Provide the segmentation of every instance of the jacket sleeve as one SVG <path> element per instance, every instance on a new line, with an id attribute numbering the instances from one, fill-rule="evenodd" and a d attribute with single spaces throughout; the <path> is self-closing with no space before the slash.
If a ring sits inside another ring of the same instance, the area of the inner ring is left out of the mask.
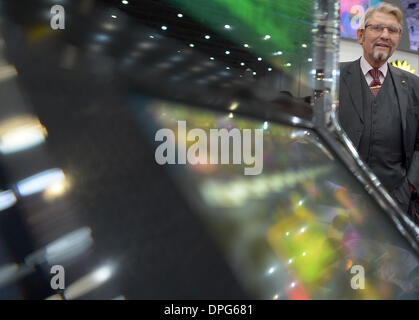
<path id="1" fill-rule="evenodd" d="M 419 194 L 419 123 L 418 128 L 416 132 L 415 144 L 415 148 L 407 175 L 408 180 L 416 189 Z M 413 84 L 411 93 L 413 97 L 413 103 L 417 113 L 419 113 L 419 77 L 413 76 L 412 80 Z"/>

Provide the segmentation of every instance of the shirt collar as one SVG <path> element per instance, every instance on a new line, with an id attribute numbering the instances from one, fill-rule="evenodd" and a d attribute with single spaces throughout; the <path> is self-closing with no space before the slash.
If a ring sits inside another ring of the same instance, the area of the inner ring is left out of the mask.
<path id="1" fill-rule="evenodd" d="M 363 55 L 360 60 L 360 66 L 365 77 L 372 68 L 373 70 L 373 68 L 368 62 L 365 58 Z M 388 70 L 388 66 L 387 62 L 383 64 L 379 69 L 385 78 Z"/>

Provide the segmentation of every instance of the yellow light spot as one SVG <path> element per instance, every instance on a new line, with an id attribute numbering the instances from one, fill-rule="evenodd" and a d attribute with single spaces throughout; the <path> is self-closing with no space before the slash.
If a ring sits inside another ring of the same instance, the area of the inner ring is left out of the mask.
<path id="1" fill-rule="evenodd" d="M 392 62 L 392 66 L 393 66 L 400 69 L 407 71 L 414 74 L 417 71 L 414 69 L 412 69 L 410 64 L 407 64 L 407 61 L 405 60 L 402 62 L 399 61 L 401 60 L 396 60 L 398 61 Z"/>
<path id="2" fill-rule="evenodd" d="M 50 200 L 51 200 L 63 195 L 68 189 L 69 185 L 67 178 L 64 179 L 50 186 L 44 191 L 44 195 L 45 199 Z"/>

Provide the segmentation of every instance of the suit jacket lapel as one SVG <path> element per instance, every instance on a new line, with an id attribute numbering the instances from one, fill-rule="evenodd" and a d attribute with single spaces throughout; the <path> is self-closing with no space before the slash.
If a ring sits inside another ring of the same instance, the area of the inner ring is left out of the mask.
<path id="1" fill-rule="evenodd" d="M 346 73 L 342 78 L 347 88 L 346 89 L 350 93 L 352 104 L 354 108 L 363 123 L 363 118 L 362 95 L 362 88 L 361 81 L 363 80 L 361 72 L 360 63 L 360 58 L 351 64 L 347 69 Z"/>
<path id="2" fill-rule="evenodd" d="M 389 70 L 393 78 L 397 96 L 399 103 L 399 105 L 401 116 L 404 141 L 406 141 L 406 120 L 408 104 L 408 78 L 403 73 L 399 72 L 397 68 L 389 65 Z"/>

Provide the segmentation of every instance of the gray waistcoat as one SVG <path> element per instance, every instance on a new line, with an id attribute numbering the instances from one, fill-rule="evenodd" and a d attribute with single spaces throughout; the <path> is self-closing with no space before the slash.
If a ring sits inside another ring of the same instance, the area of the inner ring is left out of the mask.
<path id="1" fill-rule="evenodd" d="M 402 183 L 402 180 L 406 173 L 404 165 L 402 128 L 401 123 L 400 110 L 393 80 L 389 70 L 380 90 L 376 98 L 374 97 L 361 71 L 362 92 L 364 117 L 364 129 L 360 141 L 359 150 L 361 158 L 366 162 L 386 188 L 387 190 L 391 191 Z"/>

